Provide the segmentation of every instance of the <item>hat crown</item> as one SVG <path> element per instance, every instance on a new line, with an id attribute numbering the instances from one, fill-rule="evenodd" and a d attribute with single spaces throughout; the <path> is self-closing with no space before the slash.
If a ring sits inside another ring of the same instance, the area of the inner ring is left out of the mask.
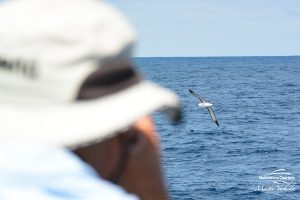
<path id="1" fill-rule="evenodd" d="M 112 7 L 98 0 L 16 0 L 14 1 L 3 2 L 0 6 L 0 26 L 5 28 L 0 29 L 0 84 L 1 90 L 0 99 L 13 99 L 27 102 L 34 101 L 44 102 L 73 100 L 76 96 L 81 83 L 91 72 L 102 66 L 102 62 L 108 59 L 119 57 L 127 59 L 131 56 L 131 51 L 135 41 L 135 33 L 124 17 Z"/>

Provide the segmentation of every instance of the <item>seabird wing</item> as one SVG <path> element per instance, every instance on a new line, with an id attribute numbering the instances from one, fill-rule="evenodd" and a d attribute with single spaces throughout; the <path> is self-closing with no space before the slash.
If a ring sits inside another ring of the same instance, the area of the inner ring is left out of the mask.
<path id="1" fill-rule="evenodd" d="M 219 126 L 219 124 L 215 114 L 211 107 L 207 107 L 208 110 L 213 121 Z"/>
<path id="2" fill-rule="evenodd" d="M 205 102 L 205 100 L 197 94 L 191 90 L 189 88 L 190 93 L 194 96 L 199 99 L 201 103 Z"/>

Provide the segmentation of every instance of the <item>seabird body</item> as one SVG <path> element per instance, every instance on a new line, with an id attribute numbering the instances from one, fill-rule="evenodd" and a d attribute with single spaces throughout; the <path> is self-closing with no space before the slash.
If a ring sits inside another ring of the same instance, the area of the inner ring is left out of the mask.
<path id="1" fill-rule="evenodd" d="M 202 103 L 199 103 L 198 105 L 203 108 L 206 108 L 212 106 L 213 104 L 206 102 Z"/>
<path id="2" fill-rule="evenodd" d="M 205 101 L 204 98 L 201 97 L 197 94 L 191 90 L 189 88 L 190 93 L 194 96 L 200 100 L 198 101 L 200 101 L 198 105 L 203 108 L 206 108 L 208 111 L 213 121 L 219 126 L 219 124 L 214 112 L 212 109 L 212 105 L 214 105 L 210 103 Z"/>

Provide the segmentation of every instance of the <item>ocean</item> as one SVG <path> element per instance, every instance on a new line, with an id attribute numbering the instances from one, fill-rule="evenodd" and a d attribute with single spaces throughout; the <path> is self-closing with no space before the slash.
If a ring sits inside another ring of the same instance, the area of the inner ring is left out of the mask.
<path id="1" fill-rule="evenodd" d="M 163 114 L 154 114 L 154 119 L 157 131 L 160 135 L 164 173 L 170 195 L 173 200 L 223 200 L 232 199 L 241 200 L 245 199 L 300 200 L 300 56 L 288 56 L 286 57 L 202 57 L 138 58 L 134 59 L 135 64 L 147 79 L 152 80 L 175 91 L 181 99 L 183 110 L 183 121 L 178 124 L 171 124 Z M 199 108 L 197 99 L 188 92 L 190 88 L 213 104 L 213 108 L 220 124 L 219 127 L 212 121 L 206 109 Z"/>

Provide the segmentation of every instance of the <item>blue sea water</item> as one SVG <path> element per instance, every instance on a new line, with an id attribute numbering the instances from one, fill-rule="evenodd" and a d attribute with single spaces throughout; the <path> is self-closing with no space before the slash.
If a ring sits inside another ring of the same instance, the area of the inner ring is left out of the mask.
<path id="1" fill-rule="evenodd" d="M 164 172 L 171 197 L 175 200 L 185 200 L 216 199 L 220 200 L 231 199 L 241 200 L 246 199 L 283 199 L 296 200 L 300 199 L 300 57 L 221 57 L 135 58 L 135 63 L 143 73 L 145 77 L 173 90 L 178 94 L 182 102 L 184 118 L 180 124 L 171 125 L 163 115 L 157 114 L 154 117 L 159 134 L 160 132 Z M 292 191 L 275 189 L 277 185 L 270 180 L 263 180 L 258 178 L 278 169 L 285 169 L 295 178 Z M 216 126 L 211 120 L 207 110 L 198 107 L 197 99 L 190 94 L 188 89 L 192 89 L 214 105 L 215 112 L 220 123 L 220 127 Z M 259 187 L 266 188 L 273 184 L 273 188 L 268 191 L 262 191 Z"/>

